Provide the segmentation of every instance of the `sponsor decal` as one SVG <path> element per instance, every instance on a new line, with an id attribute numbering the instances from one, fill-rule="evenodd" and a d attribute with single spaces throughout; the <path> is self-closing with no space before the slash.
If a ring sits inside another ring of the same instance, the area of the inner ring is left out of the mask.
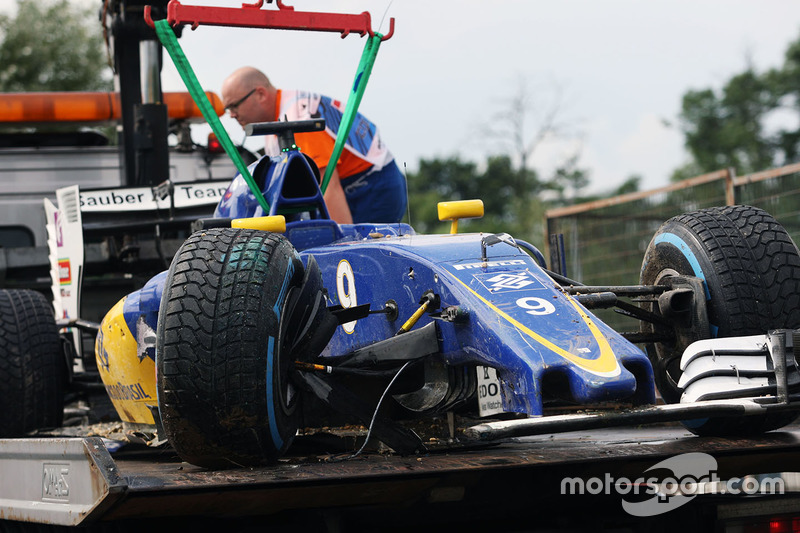
<path id="1" fill-rule="evenodd" d="M 457 264 L 453 265 L 456 270 L 463 270 L 476 269 L 486 267 L 504 266 L 519 265 L 524 265 L 525 261 L 521 259 L 517 260 L 495 261 L 489 261 L 485 263 L 481 262 L 475 263 Z"/>
<path id="2" fill-rule="evenodd" d="M 69 285 L 72 283 L 71 276 L 71 267 L 69 259 L 58 259 L 58 269 L 59 281 L 60 285 Z"/>
<path id="3" fill-rule="evenodd" d="M 483 276 L 483 280 L 478 279 L 490 292 L 494 293 L 511 290 L 519 290 L 534 284 L 532 277 L 527 271 L 520 271 L 516 272 L 507 272 L 494 275 L 490 277 Z"/>
<path id="4" fill-rule="evenodd" d="M 80 208 L 82 212 L 105 212 L 140 211 L 162 209 L 169 209 L 171 205 L 170 197 L 157 198 L 153 189 L 146 187 L 137 188 L 109 189 L 80 192 Z M 217 204 L 226 193 L 230 180 L 224 181 L 213 181 L 200 183 L 174 184 L 174 208 L 181 208 Z"/>
<path id="5" fill-rule="evenodd" d="M 529 271 L 524 269 L 510 271 L 473 274 L 474 279 L 478 281 L 490 294 L 510 291 L 544 289 L 546 287 Z"/>
<path id="6" fill-rule="evenodd" d="M 104 345 L 104 331 L 102 326 L 98 331 L 96 342 L 97 349 L 96 352 L 96 356 L 102 368 L 106 371 L 110 371 L 109 362 L 109 355 Z"/>
<path id="7" fill-rule="evenodd" d="M 106 389 L 109 396 L 112 400 L 135 400 L 153 399 L 143 389 L 141 383 L 125 384 L 118 382 L 116 383 L 118 384 L 106 385 Z"/>
<path id="8" fill-rule="evenodd" d="M 59 210 L 53 213 L 55 231 L 56 237 L 56 244 L 59 248 L 63 246 L 64 239 L 63 238 L 63 225 Z"/>
<path id="9" fill-rule="evenodd" d="M 484 366 L 477 366 L 477 385 L 479 408 L 479 415 L 483 417 L 503 412 L 502 400 L 500 390 L 500 382 L 497 376 L 496 369 Z"/>

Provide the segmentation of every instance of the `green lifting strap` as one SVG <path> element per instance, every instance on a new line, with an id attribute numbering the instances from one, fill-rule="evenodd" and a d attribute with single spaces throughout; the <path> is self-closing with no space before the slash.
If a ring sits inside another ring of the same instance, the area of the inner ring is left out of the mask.
<path id="1" fill-rule="evenodd" d="M 345 145 L 373 67 L 383 35 L 376 32 L 373 36 L 368 37 L 357 71 L 351 92 L 349 96 L 337 136 L 332 154 L 326 169 L 321 188 L 322 192 L 325 192 Z"/>
<path id="2" fill-rule="evenodd" d="M 160 41 L 169 54 L 189 92 L 216 136 L 253 193 L 265 214 L 269 214 L 270 206 L 255 182 L 243 160 L 220 121 L 213 107 L 209 101 L 179 44 L 167 20 L 157 20 L 155 24 L 155 29 Z"/>

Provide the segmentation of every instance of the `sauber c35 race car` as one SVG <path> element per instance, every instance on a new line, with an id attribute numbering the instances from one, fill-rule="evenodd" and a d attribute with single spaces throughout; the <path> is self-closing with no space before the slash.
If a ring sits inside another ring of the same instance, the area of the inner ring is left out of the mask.
<path id="1" fill-rule="evenodd" d="M 126 427 L 169 443 L 186 462 L 213 468 L 274 462 L 287 451 L 299 429 L 357 422 L 398 454 L 424 451 L 424 442 L 406 421 L 450 413 L 485 419 L 456 435 L 461 442 L 621 424 L 679 420 L 697 434 L 753 433 L 781 427 L 795 419 L 794 391 L 798 383 L 794 327 L 800 326 L 800 254 L 782 227 L 766 212 L 746 205 L 711 209 L 675 217 L 661 226 L 645 252 L 640 286 L 588 287 L 549 269 L 536 247 L 505 234 L 457 233 L 419 236 L 408 224 L 338 224 L 330 219 L 319 187 L 319 170 L 306 155 L 288 148 L 279 158 L 263 157 L 249 168 L 270 209 L 266 212 L 240 174 L 234 179 L 211 218 L 201 220 L 173 258 L 170 268 L 118 302 L 97 326 L 77 319 L 77 306 L 64 303 L 78 288 L 81 246 L 69 247 L 71 238 L 80 233 L 77 188 L 59 192 L 59 209 L 49 208 L 57 322 L 45 298 L 35 291 L 0 291 L 3 338 L 0 357 L 4 369 L 36 367 L 30 377 L 9 372 L 5 395 L 20 398 L 25 408 L 16 414 L 3 413 L 6 436 L 60 424 L 65 373 L 77 361 L 92 367 L 91 357 L 80 355 L 80 331 L 96 333 L 95 363 L 109 398 Z M 619 334 L 592 314 L 591 308 L 616 306 L 641 321 L 640 332 Z M 441 203 L 440 219 L 454 221 L 483 214 L 480 201 Z M 615 410 L 544 416 L 547 405 L 595 407 L 612 404 Z M 271 122 L 250 130 L 289 137 L 307 124 Z M 667 405 L 657 405 L 656 386 Z"/>

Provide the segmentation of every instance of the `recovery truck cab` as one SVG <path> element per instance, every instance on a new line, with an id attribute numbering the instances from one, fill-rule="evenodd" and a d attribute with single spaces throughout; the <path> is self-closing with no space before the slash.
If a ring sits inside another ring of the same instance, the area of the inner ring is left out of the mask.
<path id="1" fill-rule="evenodd" d="M 97 297 L 110 292 L 109 298 L 118 297 L 130 289 L 132 278 L 151 275 L 163 268 L 185 236 L 189 221 L 210 214 L 236 170 L 212 135 L 205 146 L 192 142 L 190 126 L 203 118 L 188 93 L 166 93 L 163 100 L 171 135 L 175 140 L 169 144 L 166 134 L 162 139 L 166 166 L 158 171 L 145 168 L 147 161 L 156 151 L 152 139 L 146 147 L 138 147 L 139 157 L 134 159 L 134 172 L 129 175 L 125 160 L 125 145 L 111 143 L 105 134 L 86 127 L 98 125 L 115 128 L 121 118 L 119 93 L 30 93 L 0 94 L 0 126 L 13 126 L 24 131 L 0 134 L 0 286 L 8 288 L 26 287 L 46 290 L 49 285 L 49 264 L 42 197 L 56 198 L 55 190 L 76 183 L 81 187 L 80 208 L 85 222 L 84 237 L 86 248 L 85 289 Z M 99 319 L 101 307 L 83 310 L 87 318 Z M 221 102 L 214 93 L 208 94 L 218 114 L 223 112 Z M 46 131 L 54 126 L 63 130 L 65 126 L 73 131 Z M 28 131 L 31 124 L 37 124 L 40 131 Z"/>
<path id="2" fill-rule="evenodd" d="M 137 0 L 110 0 L 103 3 L 102 18 L 113 54 L 116 93 L 0 93 L 0 288 L 34 288 L 48 293 L 49 267 L 42 197 L 55 200 L 56 189 L 76 184 L 80 186 L 86 250 L 84 272 L 87 307 L 80 312 L 88 319 L 99 320 L 107 305 L 138 286 L 137 282 L 163 269 L 186 235 L 189 221 L 209 215 L 237 170 L 212 134 L 204 145 L 192 139 L 192 126 L 205 120 L 188 93 L 163 93 L 160 85 L 161 49 L 154 32 L 143 20 L 144 3 Z M 225 113 L 218 95 L 209 92 L 207 96 L 217 116 Z M 147 2 L 158 16 L 163 16 L 167 1 Z M 242 147 L 240 152 L 249 164 L 255 157 Z"/>

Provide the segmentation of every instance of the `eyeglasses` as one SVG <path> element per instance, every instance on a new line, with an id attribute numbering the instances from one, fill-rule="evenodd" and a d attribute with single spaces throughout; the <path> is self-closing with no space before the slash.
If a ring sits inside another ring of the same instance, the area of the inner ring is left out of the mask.
<path id="1" fill-rule="evenodd" d="M 239 106 L 253 94 L 256 92 L 257 88 L 254 88 L 239 100 L 224 107 L 224 109 L 229 112 L 235 112 Z"/>

